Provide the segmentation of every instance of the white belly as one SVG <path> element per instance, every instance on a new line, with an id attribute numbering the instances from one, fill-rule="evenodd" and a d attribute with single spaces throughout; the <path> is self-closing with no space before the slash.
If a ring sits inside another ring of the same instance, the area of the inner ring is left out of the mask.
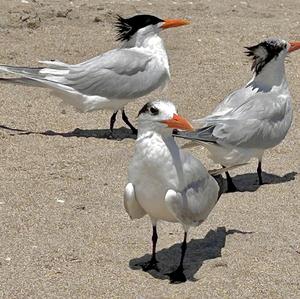
<path id="1" fill-rule="evenodd" d="M 75 92 L 70 92 L 52 91 L 52 94 L 61 98 L 63 102 L 74 107 L 77 110 L 84 113 L 89 112 L 105 109 L 103 110 L 111 110 L 116 111 L 123 108 L 125 106 L 131 101 L 135 99 L 128 99 L 124 100 L 120 99 L 108 99 L 104 97 L 96 96 L 88 96 Z"/>
<path id="2" fill-rule="evenodd" d="M 255 158 L 261 160 L 262 157 L 264 152 L 264 149 L 247 148 L 235 147 L 225 147 L 217 146 L 213 144 L 205 144 L 205 147 L 209 150 L 210 154 L 210 158 L 216 163 L 220 164 L 224 166 L 231 166 L 239 164 L 247 163 L 250 159 Z"/>
<path id="3" fill-rule="evenodd" d="M 158 219 L 171 222 L 179 222 L 168 209 L 165 203 L 165 196 L 168 189 L 159 182 L 155 181 L 148 177 L 147 183 L 141 181 L 136 184 L 135 185 L 136 196 L 137 200 L 142 207 L 145 211 L 151 218 Z"/>

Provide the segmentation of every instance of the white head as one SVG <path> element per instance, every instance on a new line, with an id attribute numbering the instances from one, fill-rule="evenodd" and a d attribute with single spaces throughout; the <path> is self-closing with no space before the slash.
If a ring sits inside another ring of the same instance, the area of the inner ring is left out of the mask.
<path id="1" fill-rule="evenodd" d="M 178 115 L 174 104 L 168 101 L 161 101 L 157 100 L 159 101 L 150 102 L 144 105 L 140 111 L 138 115 L 138 129 L 139 135 L 148 132 L 155 132 L 162 135 L 172 135 L 173 129 L 177 129 L 182 130 L 191 131 L 194 129 L 191 125 L 186 119 L 179 115 Z"/>
<path id="2" fill-rule="evenodd" d="M 163 20 L 157 17 L 150 15 L 137 15 L 126 19 L 121 17 L 122 16 L 117 16 L 117 20 L 115 24 L 118 32 L 117 40 L 123 41 L 129 43 L 138 39 L 141 39 L 145 37 L 150 34 L 158 34 L 161 30 L 173 27 L 183 26 L 189 24 L 189 21 L 181 19 L 171 19 Z"/>

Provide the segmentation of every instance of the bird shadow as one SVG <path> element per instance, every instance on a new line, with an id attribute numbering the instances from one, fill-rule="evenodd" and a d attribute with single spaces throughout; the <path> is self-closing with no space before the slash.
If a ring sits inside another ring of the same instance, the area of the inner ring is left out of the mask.
<path id="1" fill-rule="evenodd" d="M 215 230 L 210 230 L 203 239 L 191 239 L 187 244 L 187 249 L 184 261 L 184 274 L 188 282 L 189 281 L 198 281 L 194 276 L 199 270 L 203 264 L 204 261 L 221 257 L 221 251 L 224 246 L 225 248 L 226 239 L 227 235 L 238 233 L 239 234 L 251 234 L 254 232 L 244 232 L 239 230 L 233 229 L 228 230 L 224 227 L 219 227 Z M 181 243 L 159 251 L 155 254 L 158 261 L 158 271 L 153 269 L 146 271 L 148 273 L 156 279 L 167 280 L 167 279 L 171 282 L 170 276 L 166 274 L 174 271 L 177 267 L 179 263 L 181 254 Z M 134 270 L 143 270 L 142 266 L 152 257 L 148 254 L 141 257 L 132 259 L 129 261 L 129 267 Z"/>
<path id="2" fill-rule="evenodd" d="M 34 131 L 30 131 L 22 129 L 12 128 L 4 125 L 0 125 L 0 129 L 3 129 L 11 131 L 10 135 L 14 136 L 15 135 L 41 135 L 50 136 L 73 137 L 79 137 L 88 138 L 92 137 L 95 138 L 112 140 L 135 139 L 137 137 L 130 129 L 123 127 L 113 130 L 113 137 L 109 129 L 82 129 L 76 128 L 75 130 L 68 132 L 58 132 L 49 130 L 42 132 Z"/>
<path id="3" fill-rule="evenodd" d="M 247 174 L 237 175 L 233 177 L 234 184 L 235 184 L 239 192 L 254 192 L 260 188 L 262 186 L 258 184 L 258 182 L 257 173 L 245 173 Z M 262 175 L 263 181 L 263 185 L 274 184 L 278 184 L 288 182 L 294 180 L 295 180 L 296 175 L 299 174 L 295 171 L 293 171 L 281 176 L 280 176 L 270 173 L 263 172 Z"/>

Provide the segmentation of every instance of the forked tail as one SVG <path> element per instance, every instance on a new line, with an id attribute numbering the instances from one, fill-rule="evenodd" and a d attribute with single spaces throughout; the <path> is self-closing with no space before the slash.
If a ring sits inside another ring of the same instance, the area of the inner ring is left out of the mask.
<path id="1" fill-rule="evenodd" d="M 173 136 L 175 137 L 182 138 L 194 141 L 200 141 L 205 142 L 216 143 L 217 142 L 217 138 L 213 135 L 213 133 L 215 126 L 213 125 L 209 126 L 207 126 L 194 131 L 189 132 L 185 131 L 177 131 L 177 130 L 173 132 Z"/>

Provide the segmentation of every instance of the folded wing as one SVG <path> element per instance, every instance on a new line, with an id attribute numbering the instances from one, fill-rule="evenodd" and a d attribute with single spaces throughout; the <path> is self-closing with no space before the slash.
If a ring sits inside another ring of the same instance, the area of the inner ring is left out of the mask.
<path id="1" fill-rule="evenodd" d="M 267 148 L 272 147 L 279 143 L 285 136 L 291 124 L 292 118 L 292 112 L 289 100 L 287 98 L 288 96 L 277 97 L 269 93 L 261 93 L 252 97 L 251 97 L 241 105 L 222 116 L 217 116 L 213 115 L 209 116 L 205 119 L 207 125 L 213 125 L 215 127 L 211 135 L 217 139 L 217 143 L 250 148 Z"/>
<path id="2" fill-rule="evenodd" d="M 9 72 L 27 78 L 23 82 L 19 79 L 13 78 L 12 83 L 30 84 L 30 81 L 36 81 L 45 86 L 62 91 L 69 92 L 76 92 L 85 95 L 95 95 L 107 98 L 120 99 L 129 99 L 139 97 L 144 95 L 159 87 L 167 78 L 167 74 L 163 68 L 153 60 L 156 59 L 151 56 L 134 49 L 115 49 L 104 54 L 79 64 L 71 65 L 56 61 L 45 61 L 48 67 L 42 68 L 31 68 L 7 66 L 4 65 L 0 66 L 0 71 Z"/>
<path id="3" fill-rule="evenodd" d="M 182 162 L 184 183 L 181 191 L 168 190 L 165 196 L 165 201 L 167 206 L 173 215 L 182 223 L 189 226 L 196 226 L 205 220 L 216 203 L 219 197 L 219 186 L 216 180 L 211 176 L 208 173 L 200 161 L 188 153 L 181 151 L 181 158 Z"/>
<path id="4" fill-rule="evenodd" d="M 140 205 L 137 200 L 136 200 L 134 187 L 132 183 L 128 183 L 125 188 L 124 195 L 124 205 L 127 212 L 131 219 L 138 219 L 143 217 L 146 213 Z"/>

